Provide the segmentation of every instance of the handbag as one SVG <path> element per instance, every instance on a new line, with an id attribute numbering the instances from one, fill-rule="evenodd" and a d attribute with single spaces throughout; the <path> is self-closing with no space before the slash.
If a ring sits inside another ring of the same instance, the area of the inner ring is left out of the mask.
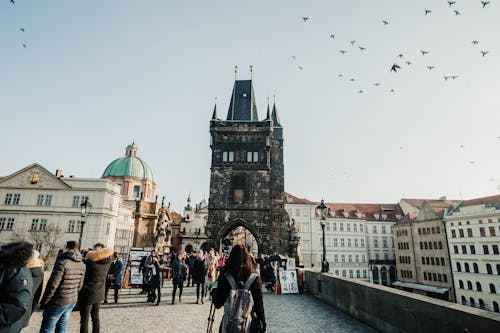
<path id="1" fill-rule="evenodd" d="M 263 333 L 265 332 L 263 323 L 262 322 L 256 315 L 253 311 L 252 314 L 252 320 L 250 324 L 250 332 L 253 333 Z"/>

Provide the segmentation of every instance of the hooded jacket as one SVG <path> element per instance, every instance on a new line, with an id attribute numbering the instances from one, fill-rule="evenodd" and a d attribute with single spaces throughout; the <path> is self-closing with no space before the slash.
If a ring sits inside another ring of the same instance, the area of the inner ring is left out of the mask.
<path id="1" fill-rule="evenodd" d="M 0 333 L 15 332 L 19 332 L 22 324 L 22 316 L 28 311 L 32 296 L 32 279 L 30 270 L 25 266 L 28 259 L 32 256 L 33 246 L 25 242 L 16 242 L 0 247 L 0 289 L 2 292 L 0 294 Z"/>
<path id="2" fill-rule="evenodd" d="M 50 278 L 47 284 L 45 292 L 40 303 L 42 307 L 51 306 L 61 306 L 76 303 L 78 296 L 78 291 L 82 288 L 85 274 L 86 266 L 82 261 L 82 257 L 79 251 L 71 249 L 60 255 L 57 259 Z"/>
<path id="3" fill-rule="evenodd" d="M 80 291 L 78 299 L 78 303 L 82 305 L 95 304 L 102 302 L 105 297 L 105 288 L 106 278 L 111 262 L 111 256 L 114 251 L 108 248 L 105 248 L 98 251 L 89 251 L 84 261 L 86 268 L 83 287 Z"/>

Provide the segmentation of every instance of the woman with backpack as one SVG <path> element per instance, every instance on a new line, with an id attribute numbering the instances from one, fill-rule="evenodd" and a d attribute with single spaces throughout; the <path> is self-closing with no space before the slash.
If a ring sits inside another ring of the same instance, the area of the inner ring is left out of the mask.
<path id="1" fill-rule="evenodd" d="M 224 314 L 220 329 L 221 333 L 238 332 L 250 332 L 261 333 L 266 331 L 266 325 L 262 293 L 262 282 L 259 276 L 255 272 L 255 266 L 249 253 L 245 247 L 240 245 L 234 245 L 222 271 L 218 278 L 217 287 L 214 291 L 212 300 L 216 308 L 224 307 Z M 242 331 L 241 325 L 244 326 Z"/>

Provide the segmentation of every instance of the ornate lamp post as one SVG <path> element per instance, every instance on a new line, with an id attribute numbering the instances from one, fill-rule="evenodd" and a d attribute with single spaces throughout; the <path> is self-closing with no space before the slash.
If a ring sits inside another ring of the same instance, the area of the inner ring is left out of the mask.
<path id="1" fill-rule="evenodd" d="M 79 239 L 80 247 L 82 244 L 82 239 L 84 226 L 86 222 L 86 216 L 89 214 L 92 207 L 91 203 L 89 202 L 87 198 L 86 198 L 84 202 L 80 205 L 81 211 L 80 228 L 80 232 Z"/>
<path id="2" fill-rule="evenodd" d="M 329 272 L 329 264 L 326 258 L 325 234 L 325 223 L 327 216 L 328 211 L 328 207 L 325 204 L 323 199 L 322 198 L 320 205 L 316 207 L 320 214 L 320 222 L 322 229 L 322 244 L 323 248 L 322 263 L 321 272 Z"/>

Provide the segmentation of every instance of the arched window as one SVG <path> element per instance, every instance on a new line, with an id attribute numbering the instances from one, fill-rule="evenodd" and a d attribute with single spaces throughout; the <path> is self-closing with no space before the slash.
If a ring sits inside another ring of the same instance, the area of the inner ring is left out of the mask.
<path id="1" fill-rule="evenodd" d="M 495 294 L 496 293 L 496 289 L 494 284 L 490 283 L 489 286 L 490 290 L 490 294 L 491 293 Z"/>
<path id="2" fill-rule="evenodd" d="M 459 280 L 459 287 L 460 289 L 464 289 L 464 284 L 462 280 Z"/>
<path id="3" fill-rule="evenodd" d="M 467 263 L 464 264 L 465 272 L 470 272 L 469 264 Z"/>
<path id="4" fill-rule="evenodd" d="M 476 290 L 478 291 L 482 291 L 482 287 L 480 282 L 476 282 Z"/>
<path id="5" fill-rule="evenodd" d="M 477 263 L 473 263 L 473 267 L 474 273 L 479 273 L 479 271 Z"/>
<path id="6" fill-rule="evenodd" d="M 498 303 L 495 301 L 493 303 L 493 311 L 496 312 L 500 312 Z"/>
<path id="7" fill-rule="evenodd" d="M 479 299 L 479 305 L 480 309 L 484 309 L 483 310 L 485 309 L 485 305 L 483 300 L 481 299 Z"/>
<path id="8" fill-rule="evenodd" d="M 475 307 L 475 303 L 474 298 L 471 297 L 470 300 L 470 306 Z"/>
<path id="9" fill-rule="evenodd" d="M 461 298 L 461 304 L 466 305 L 467 301 L 465 296 L 462 295 Z"/>
<path id="10" fill-rule="evenodd" d="M 486 265 L 487 274 L 493 274 L 492 270 L 492 266 L 488 263 Z M 498 267 L 497 268 L 498 270 Z"/>
<path id="11" fill-rule="evenodd" d="M 456 265 L 457 271 L 460 272 L 461 272 L 461 266 L 460 262 L 457 262 Z"/>
<path id="12" fill-rule="evenodd" d="M 471 281 L 467 281 L 467 289 L 469 290 L 473 290 Z"/>
<path id="13" fill-rule="evenodd" d="M 498 264 L 496 265 L 497 271 L 497 275 L 500 275 L 500 264 Z"/>

